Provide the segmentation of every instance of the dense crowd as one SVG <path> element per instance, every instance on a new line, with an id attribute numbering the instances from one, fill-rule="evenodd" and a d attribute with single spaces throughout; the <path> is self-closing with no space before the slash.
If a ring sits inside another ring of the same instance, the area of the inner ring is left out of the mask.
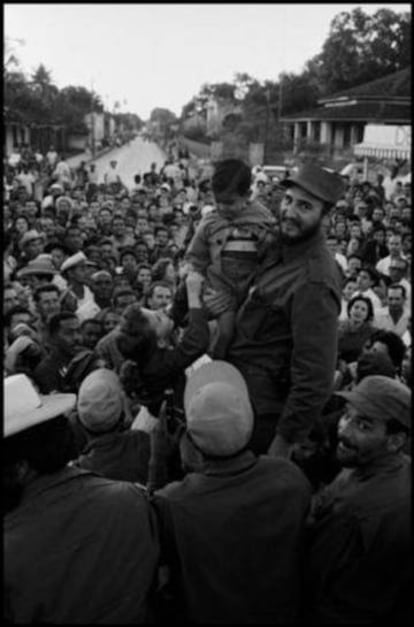
<path id="1" fill-rule="evenodd" d="M 165 163 L 136 174 L 132 189 L 126 185 L 114 159 L 100 181 L 93 162 L 73 168 L 51 147 L 46 155 L 26 149 L 5 164 L 3 186 L 4 363 L 6 404 L 3 473 L 5 497 L 5 619 L 9 622 L 162 623 L 173 618 L 184 623 L 367 624 L 410 621 L 410 571 L 411 299 L 411 184 L 379 174 L 375 184 L 331 173 L 310 163 L 277 181 L 233 158 L 212 164 L 195 160 L 179 141 L 167 145 Z"/>

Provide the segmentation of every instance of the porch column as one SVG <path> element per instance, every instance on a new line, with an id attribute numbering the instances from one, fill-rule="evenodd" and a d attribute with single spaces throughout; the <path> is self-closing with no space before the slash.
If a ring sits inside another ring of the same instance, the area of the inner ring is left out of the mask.
<path id="1" fill-rule="evenodd" d="M 320 140 L 321 144 L 324 144 L 331 145 L 332 141 L 332 127 L 330 122 L 322 121 L 321 122 L 321 131 Z"/>
<path id="2" fill-rule="evenodd" d="M 300 145 L 301 133 L 300 123 L 295 121 L 294 126 L 294 142 L 293 140 L 294 148 L 294 153 L 296 153 Z"/>

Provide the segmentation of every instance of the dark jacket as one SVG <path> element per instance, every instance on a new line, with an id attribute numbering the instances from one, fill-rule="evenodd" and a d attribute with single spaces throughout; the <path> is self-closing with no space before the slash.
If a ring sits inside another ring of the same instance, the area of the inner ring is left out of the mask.
<path id="1" fill-rule="evenodd" d="M 373 327 L 370 322 L 365 322 L 358 329 L 354 329 L 350 324 L 349 319 L 338 323 L 338 358 L 342 359 L 347 363 L 356 361 L 360 355 L 364 346 L 367 341 L 377 329 Z"/>
<path id="2" fill-rule="evenodd" d="M 33 377 L 42 394 L 48 394 L 53 391 L 63 392 L 65 387 L 65 376 L 72 357 L 63 354 L 61 350 L 54 346 L 52 346 L 51 350 L 35 369 L 33 373 Z"/>
<path id="3" fill-rule="evenodd" d="M 320 494 L 315 498 L 313 516 L 310 520 L 307 560 L 308 622 L 312 624 L 386 624 L 405 625 L 412 624 L 408 617 L 412 601 L 413 584 L 411 546 L 411 461 L 402 455 L 388 458 L 363 472 L 346 469 Z"/>
<path id="4" fill-rule="evenodd" d="M 362 248 L 361 252 L 361 256 L 364 263 L 370 265 L 375 266 L 379 260 L 383 258 L 388 256 L 389 252 L 388 247 L 384 244 L 380 244 L 374 240 L 368 240 Z"/>
<path id="5" fill-rule="evenodd" d="M 97 473 L 109 479 L 136 482 L 146 486 L 148 475 L 148 467 L 150 455 L 150 448 L 149 435 L 145 432 L 137 430 L 129 430 L 120 432 L 103 434 L 88 441 L 87 445 L 80 456 L 74 463 L 77 467 Z"/>
<path id="6" fill-rule="evenodd" d="M 228 360 L 240 369 L 246 380 L 256 415 L 272 414 L 275 418 L 275 429 L 290 442 L 299 441 L 307 435 L 329 397 L 333 382 L 336 363 L 338 315 L 341 307 L 340 276 L 335 262 L 325 244 L 323 234 L 319 232 L 307 241 L 291 246 L 280 246 L 274 253 L 274 258 L 269 260 L 259 271 L 247 298 L 237 314 L 235 337 L 229 351 Z"/>
<path id="7" fill-rule="evenodd" d="M 131 483 L 111 481 L 79 469 L 67 467 L 61 471 L 40 477 L 26 488 L 21 504 L 4 518 L 4 559 L 5 619 L 12 623 L 71 624 L 146 624 L 149 620 L 149 597 L 156 579 L 159 554 L 159 547 L 153 513 L 150 509 L 143 490 Z"/>
<path id="8" fill-rule="evenodd" d="M 202 472 L 191 473 L 180 482 L 171 483 L 154 494 L 153 501 L 159 516 L 164 559 L 171 570 L 172 593 L 175 597 L 178 616 L 169 616 L 169 621 L 195 624 L 294 624 L 300 606 L 304 529 L 304 523 L 310 502 L 310 488 L 303 474 L 293 463 L 281 458 L 256 457 L 249 450 L 232 459 L 205 462 Z"/>
<path id="9" fill-rule="evenodd" d="M 153 416 L 158 414 L 165 390 L 171 386 L 175 391 L 175 405 L 182 405 L 182 399 L 185 383 L 185 369 L 191 365 L 194 361 L 207 351 L 209 342 L 209 329 L 206 315 L 202 309 L 189 309 L 189 323 L 182 338 L 175 348 L 156 348 L 149 361 L 140 370 L 141 378 L 148 396 L 148 407 Z"/>

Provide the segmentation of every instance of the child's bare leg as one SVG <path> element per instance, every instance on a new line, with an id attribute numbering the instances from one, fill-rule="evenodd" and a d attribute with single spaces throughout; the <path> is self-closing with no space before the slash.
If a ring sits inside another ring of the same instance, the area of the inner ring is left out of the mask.
<path id="1" fill-rule="evenodd" d="M 234 310 L 227 310 L 217 318 L 217 333 L 210 350 L 210 356 L 214 359 L 225 359 L 234 333 L 236 313 Z"/>

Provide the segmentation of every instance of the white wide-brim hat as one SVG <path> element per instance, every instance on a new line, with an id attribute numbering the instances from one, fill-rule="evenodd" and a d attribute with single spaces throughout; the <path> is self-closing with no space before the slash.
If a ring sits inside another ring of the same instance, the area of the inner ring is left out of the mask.
<path id="1" fill-rule="evenodd" d="M 4 433 L 3 437 L 8 437 L 47 421 L 67 412 L 75 406 L 76 402 L 76 394 L 63 394 L 59 393 L 47 395 L 39 395 L 30 379 L 25 374 L 17 374 L 4 378 Z"/>

